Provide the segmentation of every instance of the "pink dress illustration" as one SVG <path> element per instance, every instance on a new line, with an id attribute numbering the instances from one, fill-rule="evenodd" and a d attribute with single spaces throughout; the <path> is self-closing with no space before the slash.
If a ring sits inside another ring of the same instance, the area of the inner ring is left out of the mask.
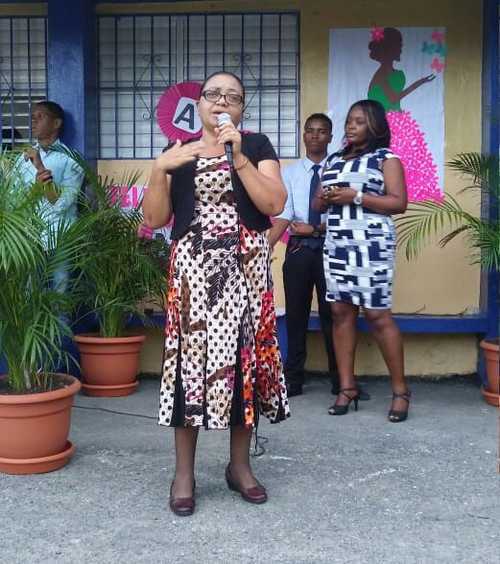
<path id="1" fill-rule="evenodd" d="M 412 116 L 410 112 L 401 108 L 401 100 L 418 88 L 435 79 L 435 75 L 431 74 L 418 80 L 406 87 L 406 78 L 404 72 L 393 68 L 393 62 L 400 60 L 402 45 L 402 36 L 399 30 L 392 28 L 376 28 L 372 33 L 372 40 L 369 45 L 370 57 L 381 64 L 369 83 L 367 98 L 382 103 L 386 111 L 391 133 L 391 148 L 394 153 L 399 156 L 404 166 L 409 197 L 410 201 L 435 200 L 441 200 L 443 196 L 439 183 L 438 171 L 424 134 L 416 120 Z"/>

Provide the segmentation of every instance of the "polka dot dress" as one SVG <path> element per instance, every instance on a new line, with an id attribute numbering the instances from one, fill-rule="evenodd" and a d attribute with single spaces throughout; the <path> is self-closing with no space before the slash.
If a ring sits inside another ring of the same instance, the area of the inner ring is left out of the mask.
<path id="1" fill-rule="evenodd" d="M 259 412 L 275 422 L 290 416 L 280 356 L 278 348 L 270 266 L 270 252 L 266 235 L 246 228 L 239 221 L 226 157 L 198 158 L 195 180 L 195 209 L 194 218 L 187 233 L 171 247 L 165 347 L 160 397 L 159 424 L 170 426 L 204 426 L 209 429 L 224 429 L 231 425 L 255 426 Z"/>

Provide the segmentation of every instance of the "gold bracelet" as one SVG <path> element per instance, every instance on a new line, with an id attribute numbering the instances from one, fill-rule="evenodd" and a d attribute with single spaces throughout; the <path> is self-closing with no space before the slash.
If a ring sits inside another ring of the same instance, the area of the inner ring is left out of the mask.
<path id="1" fill-rule="evenodd" d="M 234 170 L 237 171 L 241 170 L 243 168 L 249 163 L 249 160 L 246 156 L 246 159 L 244 163 L 240 166 L 238 167 L 234 167 Z"/>

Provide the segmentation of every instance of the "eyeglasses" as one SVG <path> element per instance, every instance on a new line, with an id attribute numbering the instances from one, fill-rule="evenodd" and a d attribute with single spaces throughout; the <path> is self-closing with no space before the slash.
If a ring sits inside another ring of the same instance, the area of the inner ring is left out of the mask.
<path id="1" fill-rule="evenodd" d="M 217 90 L 204 90 L 201 95 L 209 102 L 214 103 L 218 103 L 223 96 L 227 104 L 236 106 L 237 105 L 242 105 L 244 101 L 243 97 L 240 95 L 232 93 L 228 93 L 224 94 Z"/>

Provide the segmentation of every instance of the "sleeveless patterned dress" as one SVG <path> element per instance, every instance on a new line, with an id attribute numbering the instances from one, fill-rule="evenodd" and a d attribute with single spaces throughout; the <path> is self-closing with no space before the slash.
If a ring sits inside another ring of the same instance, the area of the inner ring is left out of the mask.
<path id="1" fill-rule="evenodd" d="M 390 309 L 392 305 L 392 288 L 396 240 L 394 223 L 390 216 L 379 214 L 361 206 L 348 204 L 346 205 L 331 205 L 328 210 L 327 229 L 324 248 L 324 267 L 327 290 L 326 297 L 327 301 L 340 301 L 371 309 Z M 338 186 L 350 187 L 374 195 L 383 195 L 385 191 L 382 163 L 388 158 L 398 158 L 386 147 L 353 159 L 344 160 L 339 152 L 331 155 L 326 162 L 321 182 L 323 188 Z"/>
<path id="2" fill-rule="evenodd" d="M 247 229 L 239 220 L 226 157 L 198 158 L 195 179 L 195 213 L 188 232 L 171 246 L 163 374 L 160 393 L 159 424 L 170 426 L 203 426 L 209 429 L 224 429 L 231 425 L 255 426 L 260 412 L 275 423 L 290 415 L 281 360 L 278 347 L 270 262 L 270 251 L 266 234 Z"/>

